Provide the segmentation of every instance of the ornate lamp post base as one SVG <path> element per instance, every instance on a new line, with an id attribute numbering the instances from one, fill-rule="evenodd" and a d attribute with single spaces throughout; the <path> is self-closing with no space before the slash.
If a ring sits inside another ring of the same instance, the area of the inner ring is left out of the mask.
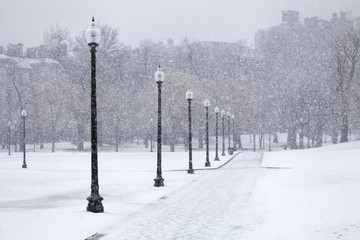
<path id="1" fill-rule="evenodd" d="M 225 153 L 223 151 L 222 156 L 225 156 Z"/>
<path id="2" fill-rule="evenodd" d="M 24 164 L 23 163 L 22 168 L 27 168 L 27 166 L 28 165 Z"/>
<path id="3" fill-rule="evenodd" d="M 194 174 L 194 170 L 192 169 L 188 169 L 187 172 L 189 174 Z"/>
<path id="4" fill-rule="evenodd" d="M 205 162 L 205 167 L 211 167 L 211 166 L 210 162 Z"/>
<path id="5" fill-rule="evenodd" d="M 215 161 L 220 161 L 219 157 L 217 155 L 214 160 Z"/>
<path id="6" fill-rule="evenodd" d="M 104 208 L 101 202 L 103 199 L 99 194 L 93 193 L 86 199 L 89 201 L 87 208 L 87 211 L 96 213 L 103 212 L 104 212 Z"/>
<path id="7" fill-rule="evenodd" d="M 154 185 L 156 187 L 163 187 L 164 185 L 164 179 L 160 176 L 159 176 L 153 180 L 155 181 Z"/>

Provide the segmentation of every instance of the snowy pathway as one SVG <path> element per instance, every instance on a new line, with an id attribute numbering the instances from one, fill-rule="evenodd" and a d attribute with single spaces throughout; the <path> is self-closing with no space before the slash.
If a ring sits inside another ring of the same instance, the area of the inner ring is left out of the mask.
<path id="1" fill-rule="evenodd" d="M 252 232 L 252 237 L 258 226 L 263 222 L 261 212 L 254 213 L 254 208 L 247 208 L 251 202 L 252 190 L 258 178 L 265 174 L 266 169 L 260 168 L 261 162 L 261 153 L 244 152 L 238 155 L 230 162 L 222 168 L 215 171 L 207 171 L 202 178 L 189 186 L 185 186 L 181 189 L 177 190 L 169 195 L 145 207 L 140 211 L 123 219 L 122 221 L 115 223 L 114 228 L 109 228 L 99 232 L 98 239 L 193 239 L 244 239 L 246 233 Z"/>

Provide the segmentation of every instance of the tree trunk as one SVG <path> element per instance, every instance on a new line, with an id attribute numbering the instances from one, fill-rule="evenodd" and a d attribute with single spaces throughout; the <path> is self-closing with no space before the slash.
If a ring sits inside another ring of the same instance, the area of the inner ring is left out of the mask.
<path id="1" fill-rule="evenodd" d="M 188 139 L 185 135 L 184 140 L 184 146 L 185 152 L 188 151 L 189 148 Z"/>
<path id="2" fill-rule="evenodd" d="M 300 130 L 299 137 L 300 141 L 299 139 L 299 149 L 304 149 L 304 135 L 302 130 Z"/>
<path id="3" fill-rule="evenodd" d="M 115 151 L 118 152 L 119 148 L 119 138 L 117 135 L 115 145 Z"/>
<path id="4" fill-rule="evenodd" d="M 265 134 L 263 134 L 263 148 L 265 151 Z"/>
<path id="5" fill-rule="evenodd" d="M 338 142 L 338 131 L 337 130 L 333 130 L 332 132 L 331 139 L 332 143 L 335 144 Z"/>
<path id="6" fill-rule="evenodd" d="M 343 110 L 342 118 L 341 135 L 340 139 L 340 143 L 344 142 L 348 142 L 348 133 L 349 129 L 348 122 L 348 114 L 347 116 L 346 110 Z"/>
<path id="7" fill-rule="evenodd" d="M 297 134 L 296 133 L 296 129 L 295 127 L 291 127 L 293 128 L 289 129 L 287 140 L 287 147 L 289 147 L 291 149 L 297 149 L 298 147 L 297 148 L 296 138 Z"/>
<path id="8" fill-rule="evenodd" d="M 17 152 L 18 150 L 17 144 L 18 142 L 18 131 L 15 130 L 14 133 L 14 151 Z"/>
<path id="9" fill-rule="evenodd" d="M 175 144 L 173 139 L 172 138 L 170 145 L 170 152 L 175 152 Z"/>
<path id="10" fill-rule="evenodd" d="M 78 132 L 78 141 L 77 146 L 79 151 L 83 151 L 84 150 L 84 146 L 85 130 L 83 125 L 79 124 L 78 124 L 77 128 Z"/>
<path id="11" fill-rule="evenodd" d="M 238 142 L 239 150 L 242 150 L 242 145 L 241 138 L 241 134 L 239 134 L 239 136 L 238 140 L 239 138 Z"/>
<path id="12" fill-rule="evenodd" d="M 148 139 L 150 138 L 146 138 L 144 141 L 145 148 L 148 148 L 149 146 L 149 140 Z"/>
<path id="13" fill-rule="evenodd" d="M 316 140 L 315 144 L 317 144 L 314 146 L 318 147 L 321 147 L 322 145 L 323 139 L 323 135 L 322 128 L 321 126 L 317 128 L 316 136 Z"/>
<path id="14" fill-rule="evenodd" d="M 55 150 L 55 124 L 56 123 L 52 122 L 52 151 L 54 154 Z"/>
<path id="15" fill-rule="evenodd" d="M 269 151 L 271 151 L 271 134 L 269 132 L 269 142 L 268 143 L 269 147 Z"/>
<path id="16" fill-rule="evenodd" d="M 199 149 L 202 149 L 203 147 L 203 123 L 201 119 L 200 123 L 199 132 L 199 140 L 198 138 L 199 144 Z"/>
<path id="17" fill-rule="evenodd" d="M 253 150 L 255 153 L 256 149 L 256 140 L 255 142 L 256 138 L 256 136 L 257 135 L 253 134 Z"/>
<path id="18" fill-rule="evenodd" d="M 274 143 L 278 143 L 278 137 L 277 133 L 274 133 L 273 142 Z"/>

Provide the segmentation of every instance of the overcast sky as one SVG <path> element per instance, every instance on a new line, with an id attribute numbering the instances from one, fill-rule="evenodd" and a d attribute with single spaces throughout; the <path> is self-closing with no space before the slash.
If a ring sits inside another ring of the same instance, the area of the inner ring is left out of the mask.
<path id="1" fill-rule="evenodd" d="M 73 37 L 79 34 L 89 26 L 92 15 L 99 22 L 118 28 L 120 41 L 128 45 L 137 45 L 140 40 L 147 39 L 166 42 L 167 38 L 172 37 L 177 45 L 185 35 L 192 40 L 223 41 L 230 42 L 245 40 L 249 46 L 253 45 L 255 32 L 259 29 L 267 28 L 279 24 L 281 20 L 281 11 L 289 9 L 299 11 L 301 20 L 305 17 L 316 16 L 325 19 L 330 19 L 332 12 L 345 11 L 351 12 L 353 16 L 360 16 L 360 0 L 100 0 L 0 0 L 0 45 L 7 46 L 8 43 L 24 43 L 26 48 L 41 45 L 44 31 L 57 24 L 61 27 L 68 29 Z"/>

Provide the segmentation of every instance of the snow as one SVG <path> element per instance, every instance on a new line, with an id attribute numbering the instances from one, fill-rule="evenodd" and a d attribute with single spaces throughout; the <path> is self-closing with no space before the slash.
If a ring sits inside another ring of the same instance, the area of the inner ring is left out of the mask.
<path id="1" fill-rule="evenodd" d="M 162 153 L 163 167 L 163 177 L 165 181 L 165 187 L 161 188 L 153 187 L 156 170 L 156 152 L 124 152 L 120 153 L 110 152 L 99 152 L 99 175 L 100 195 L 104 198 L 103 202 L 105 213 L 98 214 L 86 213 L 87 199 L 90 193 L 90 153 L 68 152 L 45 153 L 41 152 L 27 152 L 27 169 L 22 169 L 22 153 L 13 153 L 10 157 L 4 150 L 0 155 L 0 209 L 1 213 L 0 224 L 0 239 L 84 239 L 106 226 L 113 224 L 120 217 L 125 216 L 140 209 L 149 203 L 165 195 L 179 187 L 192 181 L 200 176 L 202 171 L 196 169 L 204 169 L 205 157 L 205 151 L 193 151 L 193 161 L 195 174 L 191 175 L 186 173 L 188 166 L 188 152 L 166 152 Z M 215 168 L 226 162 L 231 156 L 220 157 L 221 161 L 213 162 L 214 154 L 210 152 L 211 168 Z"/>
<path id="2" fill-rule="evenodd" d="M 0 55 L 0 59 L 3 60 L 11 61 L 15 61 L 18 67 L 22 69 L 32 69 L 32 66 L 30 65 L 43 64 L 59 64 L 56 60 L 48 59 L 49 58 L 39 59 L 23 58 L 15 57 L 11 57 L 1 54 Z"/>
<path id="3" fill-rule="evenodd" d="M 360 209 L 358 203 L 360 199 L 360 141 L 327 146 L 321 148 L 271 153 L 266 153 L 263 162 L 263 167 L 272 168 L 266 176 L 259 182 L 255 191 L 258 199 L 263 199 L 267 222 L 260 231 L 266 232 L 271 236 L 278 236 L 284 239 L 359 239 L 360 233 Z"/>
<path id="4" fill-rule="evenodd" d="M 86 212 L 87 203 L 86 198 L 90 193 L 90 153 L 66 152 L 47 153 L 43 152 L 28 152 L 27 157 L 28 169 L 21 169 L 22 153 L 13 153 L 9 157 L 5 151 L 0 152 L 0 212 L 0 239 L 84 239 L 95 234 L 102 239 L 265 239 L 319 240 L 345 239 L 356 240 L 360 235 L 360 156 L 360 141 L 302 150 L 267 152 L 256 152 L 248 151 L 237 153 L 236 157 L 221 168 L 212 170 L 196 170 L 194 174 L 187 174 L 188 152 L 163 152 L 163 175 L 166 187 L 158 188 L 153 187 L 156 168 L 156 152 L 99 152 L 99 181 L 105 212 L 97 214 Z M 193 151 L 194 169 L 205 169 L 205 151 Z M 229 160 L 230 156 L 222 157 L 220 162 L 213 162 L 214 155 L 212 150 L 210 158 L 213 169 Z"/>
<path id="5" fill-rule="evenodd" d="M 261 153 L 250 153 L 238 154 L 235 160 L 216 171 L 208 171 L 202 174 L 201 178 L 197 179 L 190 184 L 181 187 L 167 196 L 144 207 L 141 211 L 122 219 L 111 226 L 99 232 L 104 235 L 103 239 L 219 239 L 241 239 L 244 229 L 251 231 L 258 225 L 257 221 L 261 217 L 258 213 L 246 208 L 252 195 L 251 190 L 257 178 L 262 175 L 262 169 L 255 166 L 260 166 L 260 160 Z"/>

